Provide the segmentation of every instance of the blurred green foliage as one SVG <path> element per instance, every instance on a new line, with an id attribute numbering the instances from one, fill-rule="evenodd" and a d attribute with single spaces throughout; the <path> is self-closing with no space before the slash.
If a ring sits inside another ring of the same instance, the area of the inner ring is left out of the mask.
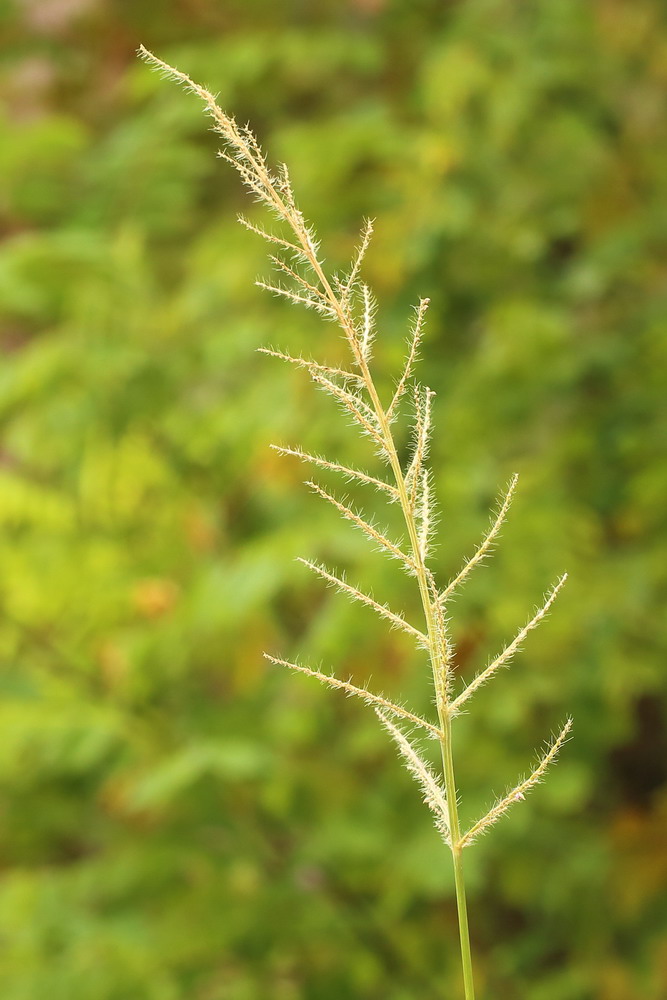
<path id="1" fill-rule="evenodd" d="M 335 358 L 343 349 L 331 329 L 254 289 L 252 277 L 265 272 L 264 249 L 235 223 L 236 211 L 255 212 L 220 161 L 195 101 L 135 62 L 139 41 L 218 91 L 223 106 L 253 123 L 274 158 L 287 160 L 304 209 L 320 230 L 329 261 L 346 264 L 362 214 L 378 219 L 366 274 L 381 300 L 379 362 L 387 385 L 399 363 L 411 306 L 421 294 L 433 299 L 423 369 L 438 394 L 433 462 L 443 506 L 439 569 L 454 572 L 484 527 L 495 493 L 516 469 L 522 488 L 498 553 L 458 600 L 454 625 L 461 674 L 468 677 L 518 626 L 563 568 L 572 576 L 557 608 L 511 669 L 481 693 L 458 729 L 457 752 L 464 816 L 472 819 L 527 765 L 533 748 L 571 710 L 577 734 L 544 787 L 466 855 L 480 997 L 535 1000 L 661 1000 L 667 993 L 667 749 L 664 602 L 667 586 L 665 423 L 667 262 L 667 14 L 661 0 L 476 0 L 168 1 L 11 0 L 2 6 L 0 173 L 1 424 L 0 467 L 0 995 L 6 1000 L 387 1000 L 459 996 L 455 909 L 447 854 L 383 734 L 359 706 L 264 665 L 261 650 L 308 658 L 428 708 L 424 665 L 405 640 L 309 578 L 294 556 L 324 557 L 395 605 L 416 614 L 412 587 L 299 487 L 304 470 L 267 449 L 271 439 L 366 462 L 363 446 L 301 377 L 254 352 L 268 344 Z"/>

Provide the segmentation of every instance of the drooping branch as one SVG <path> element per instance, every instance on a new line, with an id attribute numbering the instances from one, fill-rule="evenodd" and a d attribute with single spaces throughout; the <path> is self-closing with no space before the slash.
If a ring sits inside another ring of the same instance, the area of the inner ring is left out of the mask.
<path id="1" fill-rule="evenodd" d="M 451 844 L 449 830 L 449 814 L 444 789 L 427 764 L 421 757 L 412 744 L 401 730 L 395 726 L 381 709 L 376 707 L 375 711 L 382 724 L 396 743 L 400 753 L 404 760 L 408 770 L 418 782 L 422 789 L 424 801 L 434 813 L 436 826 L 447 845 Z"/>

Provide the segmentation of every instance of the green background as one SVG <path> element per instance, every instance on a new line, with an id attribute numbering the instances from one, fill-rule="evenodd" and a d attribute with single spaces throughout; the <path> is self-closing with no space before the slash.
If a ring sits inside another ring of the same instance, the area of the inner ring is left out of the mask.
<path id="1" fill-rule="evenodd" d="M 364 215 L 377 219 L 365 273 L 380 299 L 377 366 L 385 388 L 399 367 L 413 303 L 423 294 L 432 298 L 421 374 L 437 392 L 432 459 L 442 510 L 436 568 L 443 579 L 456 572 L 487 524 L 489 506 L 514 471 L 521 473 L 519 494 L 494 561 L 478 571 L 452 609 L 458 669 L 468 679 L 518 629 L 562 570 L 571 577 L 553 612 L 513 665 L 477 696 L 455 731 L 463 823 L 472 822 L 530 763 L 534 751 L 572 712 L 576 734 L 545 784 L 466 854 L 475 963 L 480 1000 L 662 1000 L 667 994 L 667 824 L 665 426 L 667 267 L 667 15 L 661 0 L 317 0 L 165 0 L 5 0 L 1 7 L 0 124 L 0 425 L 0 995 L 6 1000 L 454 1000 L 461 995 L 451 863 L 414 786 L 368 709 L 265 663 L 261 650 L 309 661 L 431 711 L 427 666 L 406 639 L 310 577 L 294 557 L 322 558 L 415 618 L 415 586 L 302 487 L 304 468 L 268 449 L 273 440 L 375 468 L 364 444 L 301 374 L 255 352 L 263 344 L 339 360 L 345 355 L 334 328 L 254 288 L 254 277 L 270 275 L 263 245 L 234 221 L 239 210 L 263 220 L 222 161 L 196 101 L 136 61 L 140 41 L 212 88 L 241 121 L 250 120 L 273 158 L 288 161 L 302 208 L 318 229 L 329 265 L 345 267 Z"/>

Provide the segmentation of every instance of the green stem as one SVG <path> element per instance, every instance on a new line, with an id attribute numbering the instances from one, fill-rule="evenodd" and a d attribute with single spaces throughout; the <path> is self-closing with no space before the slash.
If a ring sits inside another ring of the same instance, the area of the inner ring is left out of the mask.
<path id="1" fill-rule="evenodd" d="M 446 793 L 450 820 L 450 831 L 454 871 L 460 940 L 461 958 L 464 984 L 465 1000 L 474 1000 L 474 985 L 465 886 L 462 861 L 462 848 L 460 844 L 460 831 L 458 815 L 457 797 L 453 761 L 451 730 L 451 720 L 448 713 L 441 717 L 443 738 L 441 742 Z"/>

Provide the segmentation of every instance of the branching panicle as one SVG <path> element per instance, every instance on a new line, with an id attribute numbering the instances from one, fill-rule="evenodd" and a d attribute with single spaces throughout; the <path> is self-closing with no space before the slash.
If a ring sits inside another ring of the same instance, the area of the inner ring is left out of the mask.
<path id="1" fill-rule="evenodd" d="M 448 600 L 492 550 L 509 509 L 518 477 L 513 477 L 484 539 L 453 580 L 441 590 L 427 564 L 430 538 L 435 520 L 432 484 L 427 464 L 433 391 L 414 383 L 414 369 L 418 357 L 429 299 L 419 300 L 404 365 L 389 403 L 384 406 L 369 367 L 375 329 L 375 301 L 369 286 L 360 280 L 361 268 L 374 228 L 370 220 L 363 225 L 360 242 L 346 276 L 337 276 L 325 269 L 315 232 L 298 209 L 287 167 L 283 164 L 272 170 L 253 132 L 223 112 L 210 92 L 141 47 L 140 54 L 149 64 L 199 97 L 225 145 L 219 156 L 233 166 L 252 195 L 278 219 L 285 231 L 279 235 L 240 216 L 243 226 L 270 244 L 270 260 L 287 281 L 285 285 L 258 281 L 260 286 L 279 296 L 316 310 L 320 315 L 337 323 L 350 351 L 353 372 L 269 349 L 260 349 L 307 371 L 317 386 L 334 397 L 361 432 L 372 440 L 376 453 L 391 470 L 392 482 L 295 448 L 277 447 L 278 451 L 379 489 L 390 500 L 399 504 L 407 533 L 406 546 L 393 542 L 366 518 L 313 482 L 307 484 L 363 532 L 379 549 L 400 560 L 417 582 L 423 611 L 423 630 L 412 625 L 404 617 L 316 563 L 302 560 L 316 574 L 412 637 L 429 655 L 438 717 L 437 725 L 378 695 L 322 672 L 267 655 L 269 660 L 312 677 L 372 705 L 421 788 L 442 835 L 452 852 L 461 941 L 461 950 L 466 1000 L 475 1000 L 461 856 L 463 848 L 488 829 L 541 778 L 568 736 L 570 720 L 528 778 L 524 779 L 463 835 L 460 831 L 451 735 L 452 722 L 467 700 L 502 667 L 508 664 L 527 636 L 546 616 L 566 577 L 561 578 L 538 611 L 507 646 L 455 699 L 451 694 L 451 654 L 447 616 Z M 405 734 L 390 719 L 394 715 L 438 738 L 442 757 L 444 788 Z M 414 421 L 412 451 L 406 471 L 402 468 L 392 427 L 405 394 L 414 385 Z"/>

